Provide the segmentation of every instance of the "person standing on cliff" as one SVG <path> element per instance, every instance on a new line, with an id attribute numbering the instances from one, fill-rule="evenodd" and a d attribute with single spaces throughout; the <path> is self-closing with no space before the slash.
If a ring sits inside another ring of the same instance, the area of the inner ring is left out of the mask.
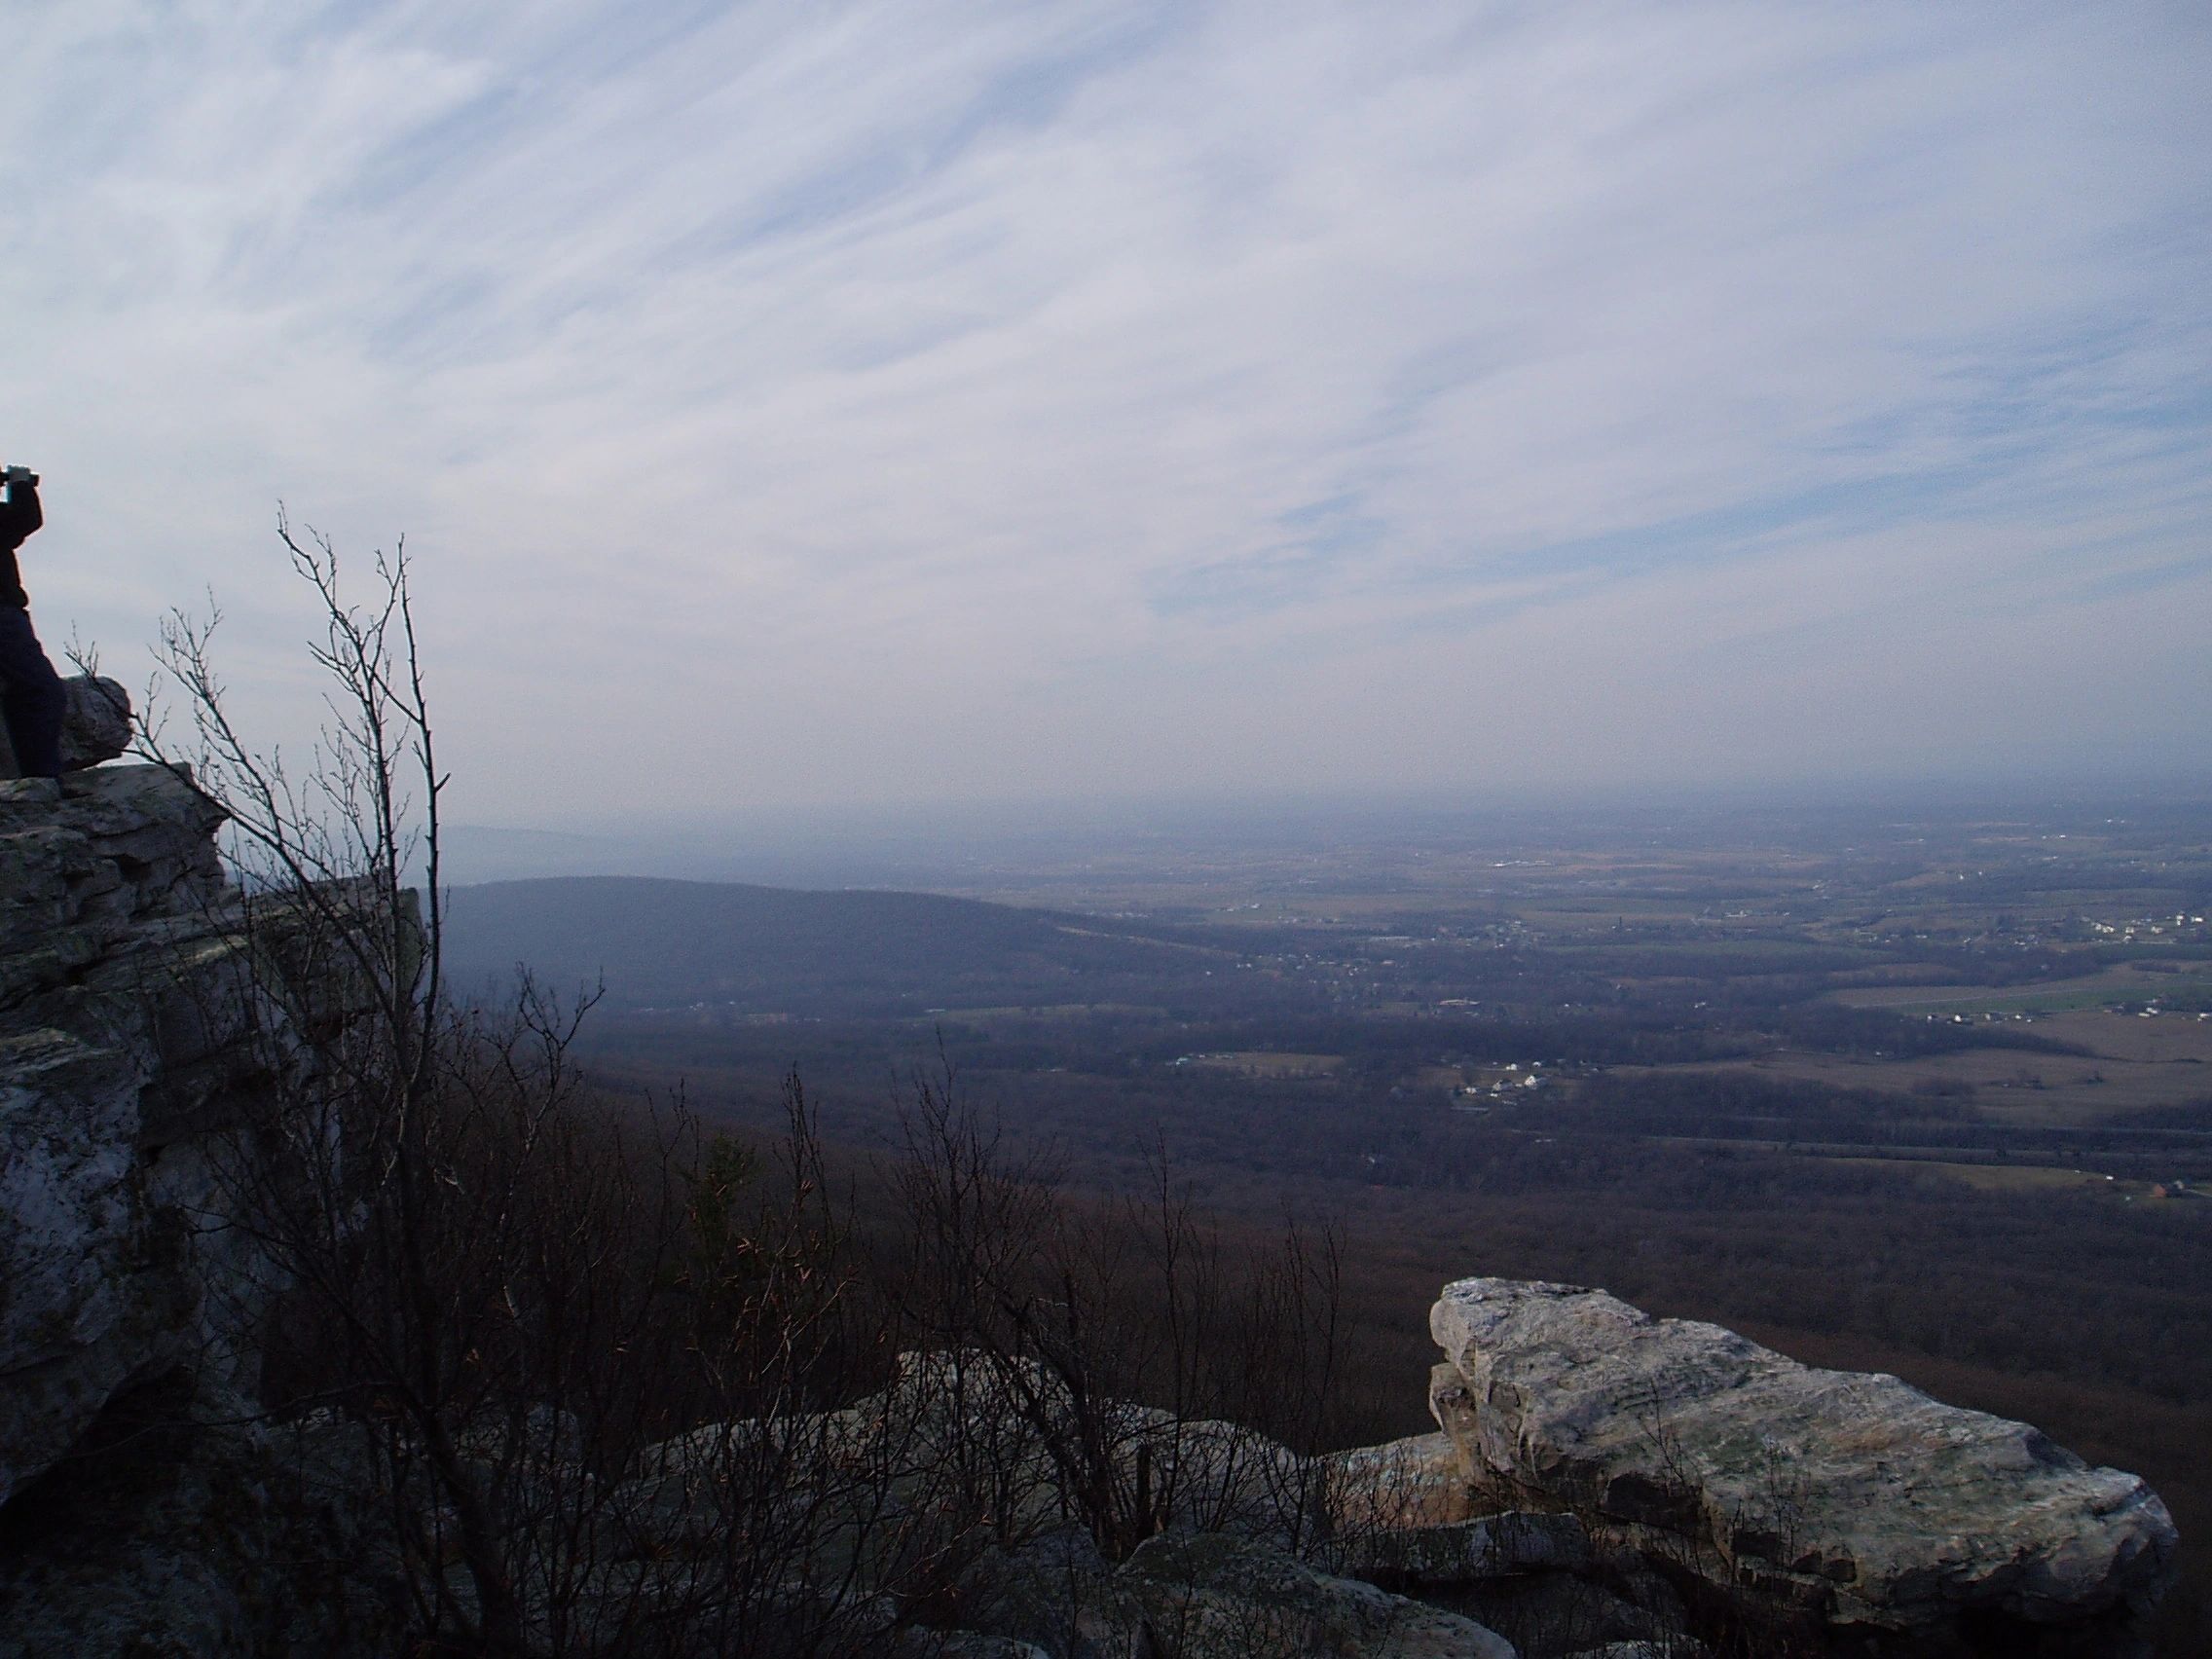
<path id="1" fill-rule="evenodd" d="M 16 551 L 44 523 L 36 475 L 23 466 L 9 466 L 0 472 L 0 708 L 20 773 L 27 777 L 59 777 L 61 770 L 59 742 L 67 695 L 33 628 Z"/>

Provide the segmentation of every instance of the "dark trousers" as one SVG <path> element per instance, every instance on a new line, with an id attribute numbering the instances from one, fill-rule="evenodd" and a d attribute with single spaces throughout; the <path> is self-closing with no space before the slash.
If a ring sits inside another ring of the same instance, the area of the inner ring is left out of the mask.
<path id="1" fill-rule="evenodd" d="M 0 706 L 19 772 L 26 777 L 59 777 L 61 770 L 59 744 L 66 701 L 63 685 L 36 637 L 27 609 L 0 604 Z"/>

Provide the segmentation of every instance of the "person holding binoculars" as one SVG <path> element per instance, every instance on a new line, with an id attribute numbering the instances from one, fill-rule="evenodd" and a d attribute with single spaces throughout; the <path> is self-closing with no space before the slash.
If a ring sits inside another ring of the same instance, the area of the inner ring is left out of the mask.
<path id="1" fill-rule="evenodd" d="M 58 777 L 61 771 L 60 741 L 66 699 L 62 682 L 40 644 L 30 619 L 27 595 L 22 587 L 17 550 L 43 523 L 37 476 L 26 467 L 12 465 L 0 470 L 0 708 L 20 774 L 27 777 Z"/>

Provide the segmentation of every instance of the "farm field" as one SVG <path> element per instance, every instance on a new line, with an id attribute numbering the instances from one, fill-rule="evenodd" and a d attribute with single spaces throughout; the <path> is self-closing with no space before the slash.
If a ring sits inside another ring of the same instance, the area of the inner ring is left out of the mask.
<path id="1" fill-rule="evenodd" d="M 2018 1031 L 2081 1052 L 2047 1052 L 1990 1045 L 1927 1054 L 1840 1053 L 1789 1049 L 1682 1069 L 1690 1073 L 1749 1075 L 1775 1082 L 1972 1100 L 1977 1112 L 2000 1124 L 2057 1126 L 2123 1123 L 2132 1114 L 2158 1108 L 2179 1108 L 2212 1095 L 2212 1023 L 2190 1016 L 2149 1020 L 2130 1014 L 2076 1010 L 2020 1023 Z"/>
<path id="2" fill-rule="evenodd" d="M 1865 1159 L 1842 1161 L 1885 1172 L 1945 1178 L 1980 1192 L 2010 1194 L 2030 1198 L 2059 1193 L 2080 1193 L 2116 1201 L 2172 1204 L 2191 1217 L 2212 1222 L 2212 1199 L 2185 1190 L 2177 1193 L 2160 1183 L 2122 1179 L 2086 1170 L 1943 1162 L 1938 1161 L 1917 1161 L 1905 1167 L 1897 1161 Z"/>
<path id="3" fill-rule="evenodd" d="M 1343 1068 L 1344 1057 L 1336 1054 L 1289 1052 L 1267 1051 L 1239 1051 L 1196 1053 L 1185 1057 L 1186 1063 L 1195 1067 L 1229 1072 L 1251 1078 L 1276 1080 L 1307 1080 L 1327 1078 Z"/>
<path id="4" fill-rule="evenodd" d="M 2108 1009 L 2138 1014 L 2154 1005 L 2176 1002 L 2194 1008 L 2212 988 L 2212 977 L 2200 974 L 2162 972 L 2157 967 L 2123 964 L 2074 979 L 2029 988 L 1938 983 L 1841 989 L 1831 993 L 1837 1002 L 1851 1007 L 1883 1008 L 1938 1015 L 1973 1015 L 2076 1012 Z"/>

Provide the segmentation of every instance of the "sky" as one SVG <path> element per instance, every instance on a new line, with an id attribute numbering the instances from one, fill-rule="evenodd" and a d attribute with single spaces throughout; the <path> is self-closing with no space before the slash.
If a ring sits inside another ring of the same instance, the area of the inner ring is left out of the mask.
<path id="1" fill-rule="evenodd" d="M 1419 792 L 1503 802 L 1552 792 L 1914 777 L 2203 774 L 2212 759 L 2212 12 L 2197 4 L 360 4 L 79 0 L 10 8 L 0 77 L 1 458 L 43 472 L 50 527 L 23 550 L 35 622 L 54 648 L 76 636 L 137 687 L 163 612 L 222 610 L 216 647 L 239 723 L 297 756 L 318 721 L 311 608 L 275 538 L 278 503 L 357 568 L 405 535 L 455 819 L 546 830 L 866 805 Z"/>

